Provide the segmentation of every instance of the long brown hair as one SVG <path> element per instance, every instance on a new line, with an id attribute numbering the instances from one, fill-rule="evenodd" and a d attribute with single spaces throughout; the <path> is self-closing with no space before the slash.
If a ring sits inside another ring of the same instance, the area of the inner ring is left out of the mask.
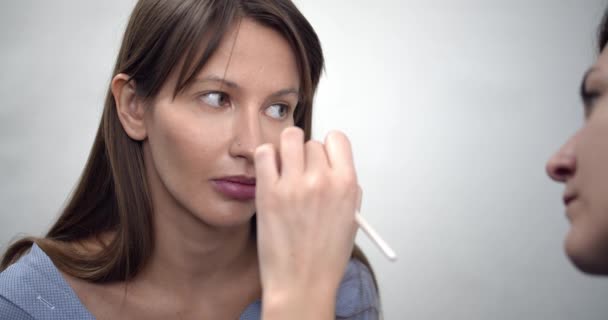
<path id="1" fill-rule="evenodd" d="M 152 206 L 146 180 L 141 142 L 131 139 L 124 130 L 119 120 L 112 91 L 108 90 L 102 117 L 92 149 L 81 177 L 63 212 L 44 238 L 23 238 L 9 246 L 1 262 L 0 271 L 16 261 L 35 243 L 46 252 L 59 269 L 72 276 L 97 283 L 132 279 L 145 264 L 153 249 Z M 172 71 L 177 70 L 178 80 L 174 92 L 175 96 L 191 82 L 217 48 L 228 28 L 241 18 L 248 17 L 281 33 L 291 45 L 298 64 L 302 93 L 294 120 L 297 126 L 303 129 L 308 140 L 311 134 L 312 102 L 323 68 L 324 60 L 319 39 L 311 26 L 290 0 L 196 0 L 170 1 L 162 0 L 140 0 L 136 5 L 128 23 L 113 74 L 126 73 L 136 82 L 136 94 L 145 99 L 154 98 Z M 104 248 L 94 253 L 75 250 L 73 244 L 96 237 Z M 356 245 L 351 255 L 373 270 L 363 253 Z M 106 243 L 99 238 L 108 232 L 114 236 Z"/>

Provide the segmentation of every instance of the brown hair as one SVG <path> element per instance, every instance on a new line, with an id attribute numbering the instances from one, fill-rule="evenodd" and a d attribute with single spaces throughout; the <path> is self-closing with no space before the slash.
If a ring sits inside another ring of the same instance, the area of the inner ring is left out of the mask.
<path id="1" fill-rule="evenodd" d="M 146 262 L 154 247 L 151 220 L 152 206 L 145 176 L 142 143 L 127 136 L 118 118 L 115 101 L 112 92 L 108 90 L 102 117 L 91 152 L 81 177 L 63 212 L 44 238 L 23 238 L 10 245 L 1 261 L 1 271 L 17 260 L 35 243 L 47 253 L 59 269 L 75 277 L 93 282 L 124 281 L 133 278 Z M 154 97 L 173 71 L 177 71 L 178 79 L 174 92 L 175 96 L 192 81 L 216 49 L 228 28 L 240 18 L 247 17 L 278 31 L 288 40 L 295 54 L 299 69 L 302 92 L 295 116 L 295 124 L 304 130 L 307 141 L 311 135 L 312 101 L 324 64 L 321 46 L 315 31 L 290 0 L 186 0 L 182 1 L 140 0 L 135 7 L 126 30 L 113 74 L 126 73 L 137 83 L 137 95 L 146 99 Z M 98 239 L 104 248 L 93 254 L 75 250 L 73 244 L 94 237 Z M 374 273 L 363 252 L 356 245 L 351 256 L 361 261 Z M 101 242 L 100 237 L 109 232 L 115 234 L 108 243 Z"/>

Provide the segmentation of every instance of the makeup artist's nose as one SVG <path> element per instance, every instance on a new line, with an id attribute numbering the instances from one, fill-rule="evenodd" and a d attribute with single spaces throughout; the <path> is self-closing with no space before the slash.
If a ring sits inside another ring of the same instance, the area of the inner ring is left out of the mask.
<path id="1" fill-rule="evenodd" d="M 263 143 L 262 130 L 257 110 L 242 108 L 240 112 L 236 116 L 233 126 L 233 136 L 229 150 L 230 156 L 244 158 L 253 164 L 254 153 L 256 148 Z"/>
<path id="2" fill-rule="evenodd" d="M 546 167 L 547 174 L 556 182 L 565 182 L 575 175 L 577 164 L 575 148 L 579 133 L 578 132 L 568 140 L 547 162 Z"/>

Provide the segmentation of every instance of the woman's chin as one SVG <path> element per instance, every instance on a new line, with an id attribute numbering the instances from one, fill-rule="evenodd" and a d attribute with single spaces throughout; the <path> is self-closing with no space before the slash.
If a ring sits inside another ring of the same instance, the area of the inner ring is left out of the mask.
<path id="1" fill-rule="evenodd" d="M 255 212 L 252 210 L 242 210 L 226 211 L 220 210 L 222 211 L 208 212 L 203 212 L 195 213 L 198 219 L 202 221 L 206 224 L 213 227 L 222 228 L 232 228 L 250 224 L 253 217 L 255 216 Z"/>

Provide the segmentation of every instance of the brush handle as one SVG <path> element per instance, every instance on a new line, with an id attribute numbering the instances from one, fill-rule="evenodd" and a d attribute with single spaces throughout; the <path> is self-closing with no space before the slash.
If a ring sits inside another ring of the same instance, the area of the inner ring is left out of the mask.
<path id="1" fill-rule="evenodd" d="M 367 222 L 361 215 L 357 210 L 355 218 L 356 221 L 359 226 L 364 232 L 376 245 L 390 261 L 397 261 L 397 255 L 390 247 L 371 226 Z"/>

